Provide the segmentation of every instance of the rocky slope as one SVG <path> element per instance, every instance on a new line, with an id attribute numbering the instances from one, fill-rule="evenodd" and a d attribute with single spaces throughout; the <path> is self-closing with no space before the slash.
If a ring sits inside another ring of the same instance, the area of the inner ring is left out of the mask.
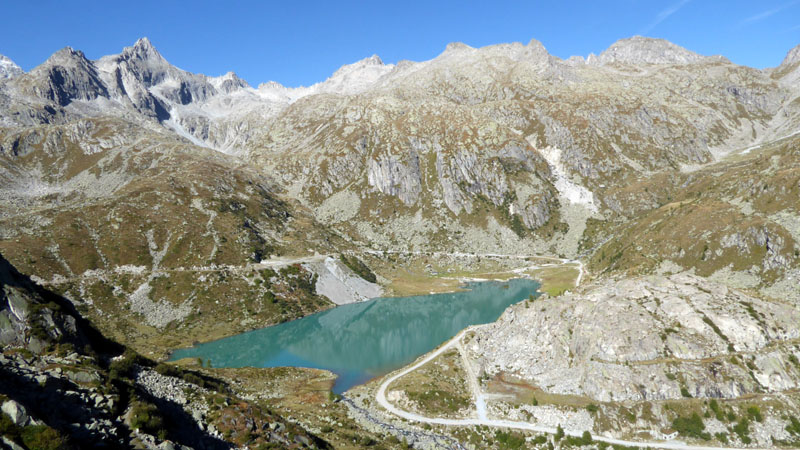
<path id="1" fill-rule="evenodd" d="M 739 288 L 756 289 L 763 295 L 800 304 L 800 285 L 797 280 L 800 263 L 800 205 L 797 200 L 800 193 L 800 140 L 795 136 L 776 143 L 748 150 L 704 169 L 675 176 L 673 181 L 681 187 L 672 191 L 663 189 L 663 180 L 654 178 L 630 187 L 615 199 L 619 204 L 640 208 L 640 214 L 618 228 L 600 223 L 595 225 L 614 232 L 599 234 L 596 239 L 608 240 L 591 255 L 590 266 L 595 273 L 673 273 L 691 269 L 697 274 Z M 586 242 L 588 248 L 594 243 Z"/>
<path id="2" fill-rule="evenodd" d="M 540 43 L 501 45 L 477 49 L 455 44 L 430 62 L 399 64 L 362 95 L 305 97 L 293 103 L 266 126 L 260 138 L 249 146 L 249 159 L 285 174 L 284 181 L 307 203 L 325 213 L 334 205 L 345 212 L 338 220 L 356 221 L 353 233 L 379 245 L 438 245 L 465 248 L 498 247 L 517 238 L 501 229 L 515 230 L 519 236 L 533 230 L 522 243 L 526 248 L 574 253 L 576 249 L 558 244 L 579 239 L 587 217 L 599 214 L 609 217 L 628 216 L 628 210 L 611 199 L 618 189 L 654 173 L 675 173 L 683 166 L 708 163 L 733 147 L 772 137 L 774 122 L 796 117 L 795 90 L 760 71 L 733 65 L 722 58 L 701 57 L 662 41 L 639 38 L 618 42 L 596 59 L 562 61 L 549 55 Z M 391 206 L 391 213 L 373 206 L 378 200 Z M 572 190 L 556 182 L 559 176 L 573 183 Z M 482 209 L 481 217 L 472 219 L 471 212 Z M 383 226 L 381 231 L 372 226 L 377 219 Z M 573 195 L 582 188 L 590 195 Z M 308 149 L 297 154 L 287 149 Z"/>
<path id="3" fill-rule="evenodd" d="M 800 354 L 799 339 L 800 308 L 789 303 L 763 300 L 692 275 L 678 274 L 667 278 L 656 276 L 602 282 L 585 288 L 580 292 L 536 302 L 531 308 L 518 307 L 508 312 L 496 323 L 479 331 L 471 349 L 480 356 L 480 367 L 489 377 L 504 372 L 513 374 L 549 393 L 586 396 L 597 401 L 608 401 L 681 399 L 683 387 L 695 398 L 735 398 L 758 392 L 772 393 L 795 389 L 800 381 L 800 368 L 794 362 Z M 667 377 L 670 373 L 680 376 L 680 380 Z"/>
<path id="4" fill-rule="evenodd" d="M 376 56 L 342 68 L 329 79 L 312 87 L 289 89 L 272 82 L 253 89 L 233 74 L 215 78 L 192 74 L 173 67 L 145 38 L 118 54 L 89 62 L 81 52 L 66 48 L 29 73 L 7 80 L 0 89 L 3 123 L 14 126 L 71 121 L 79 117 L 112 116 L 152 126 L 156 123 L 193 143 L 240 155 L 244 160 L 276 175 L 277 183 L 315 212 L 316 217 L 364 244 L 384 247 L 502 249 L 521 248 L 574 255 L 589 217 L 631 217 L 627 208 L 614 200 L 619 190 L 653 173 L 675 174 L 681 167 L 708 163 L 734 148 L 760 142 L 794 131 L 798 118 L 797 89 L 791 78 L 797 70 L 791 53 L 777 70 L 761 71 L 732 64 L 723 57 L 704 57 L 662 40 L 636 37 L 619 41 L 598 56 L 565 60 L 550 56 L 540 42 L 498 45 L 477 49 L 454 43 L 434 60 L 385 65 Z"/>
<path id="5" fill-rule="evenodd" d="M 532 413 L 542 424 L 559 417 L 567 426 L 576 425 L 621 436 L 646 430 L 659 440 L 662 430 L 680 431 L 686 437 L 709 441 L 716 431 L 725 435 L 714 439 L 771 447 L 779 443 L 797 443 L 789 417 L 796 417 L 800 408 L 796 392 L 800 378 L 800 307 L 788 302 L 761 299 L 686 273 L 668 277 L 652 276 L 597 282 L 570 294 L 512 307 L 495 323 L 477 330 L 466 347 L 488 391 L 501 394 L 497 397 L 508 400 L 493 407 L 493 412 L 520 419 Z M 710 398 L 732 410 L 730 419 L 714 405 L 706 416 L 708 435 L 691 435 L 674 420 L 708 408 Z M 732 426 L 747 407 L 758 409 L 758 419 L 735 430 Z M 530 398 L 542 399 L 541 410 L 535 400 L 531 406 Z M 574 406 L 590 405 L 587 412 Z"/>
<path id="6" fill-rule="evenodd" d="M 91 118 L 63 124 L 0 129 L 0 188 L 4 205 L 0 212 L 1 250 L 22 269 L 75 301 L 105 332 L 143 351 L 158 350 L 161 354 L 172 345 L 189 344 L 203 334 L 207 338 L 295 318 L 331 305 L 311 290 L 293 289 L 293 282 L 313 276 L 308 272 L 294 274 L 268 273 L 253 265 L 291 248 L 292 253 L 307 253 L 309 249 L 325 252 L 345 242 L 315 222 L 310 214 L 278 195 L 269 177 L 220 152 L 193 146 L 165 131 L 112 118 Z M 199 319 L 188 329 L 184 320 L 191 315 Z"/>
<path id="7" fill-rule="evenodd" d="M 0 357 L 0 401 L 3 407 L 0 422 L 3 446 L 14 449 L 111 448 L 232 448 L 241 446 L 274 444 L 284 448 L 328 448 L 326 443 L 283 419 L 241 400 L 223 383 L 199 374 L 170 366 L 158 365 L 105 338 L 72 308 L 70 302 L 40 287 L 19 272 L 0 255 L 0 341 L 3 345 Z"/>

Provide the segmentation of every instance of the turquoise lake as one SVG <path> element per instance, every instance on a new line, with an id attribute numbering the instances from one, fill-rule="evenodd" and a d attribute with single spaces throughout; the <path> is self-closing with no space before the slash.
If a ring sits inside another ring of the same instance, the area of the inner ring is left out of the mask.
<path id="1" fill-rule="evenodd" d="M 289 366 L 325 369 L 338 375 L 333 391 L 338 393 L 403 366 L 435 348 L 469 325 L 487 323 L 496 320 L 507 307 L 537 293 L 538 283 L 528 279 L 516 279 L 505 282 L 479 282 L 466 284 L 463 292 L 406 297 L 382 298 L 341 306 L 299 319 L 184 349 L 176 350 L 170 360 L 185 358 L 201 358 L 210 360 L 214 367 L 278 367 Z"/>

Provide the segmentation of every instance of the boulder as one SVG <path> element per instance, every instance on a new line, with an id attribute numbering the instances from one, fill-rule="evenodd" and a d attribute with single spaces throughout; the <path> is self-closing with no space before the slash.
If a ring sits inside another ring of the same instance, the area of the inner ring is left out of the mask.
<path id="1" fill-rule="evenodd" d="M 25 426 L 29 420 L 26 410 L 22 405 L 17 402 L 13 400 L 8 400 L 2 404 L 2 412 L 9 416 L 14 424 L 21 426 Z"/>
<path id="2" fill-rule="evenodd" d="M 12 450 L 26 450 L 22 446 L 14 442 L 8 438 L 4 436 L 0 437 L 0 442 L 2 442 L 3 446 L 11 449 Z"/>

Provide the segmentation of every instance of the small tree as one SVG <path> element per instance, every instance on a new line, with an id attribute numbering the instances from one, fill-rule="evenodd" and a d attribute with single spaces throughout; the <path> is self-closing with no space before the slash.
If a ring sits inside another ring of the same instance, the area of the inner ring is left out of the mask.
<path id="1" fill-rule="evenodd" d="M 560 424 L 557 427 L 555 437 L 555 441 L 557 442 L 561 440 L 564 437 L 565 433 L 563 429 Z"/>

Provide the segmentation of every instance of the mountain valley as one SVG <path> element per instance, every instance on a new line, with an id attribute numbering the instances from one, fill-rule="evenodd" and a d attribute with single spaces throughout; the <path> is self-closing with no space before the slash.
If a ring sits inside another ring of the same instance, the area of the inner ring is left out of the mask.
<path id="1" fill-rule="evenodd" d="M 599 55 L 559 59 L 537 41 L 474 48 L 455 42 L 431 61 L 384 64 L 377 55 L 342 67 L 325 82 L 290 89 L 272 81 L 254 88 L 232 72 L 214 78 L 172 66 L 145 37 L 118 53 L 94 60 L 67 46 L 27 73 L 0 55 L 0 324 L 4 447 L 33 449 L 40 433 L 64 448 L 88 448 L 102 442 L 112 448 L 543 448 L 792 448 L 800 446 L 800 90 L 800 46 L 790 50 L 780 66 L 763 70 L 737 65 L 722 56 L 703 56 L 664 40 L 636 36 L 616 42 Z M 308 316 L 340 305 L 387 296 L 423 295 L 458 290 L 468 280 L 507 280 L 521 276 L 540 281 L 542 295 L 510 306 L 496 322 L 470 327 L 406 368 L 381 375 L 338 396 L 331 372 L 309 368 L 226 368 L 191 359 L 165 363 L 173 350 Z M 36 405 L 45 399 L 74 401 L 84 418 L 76 423 Z"/>

